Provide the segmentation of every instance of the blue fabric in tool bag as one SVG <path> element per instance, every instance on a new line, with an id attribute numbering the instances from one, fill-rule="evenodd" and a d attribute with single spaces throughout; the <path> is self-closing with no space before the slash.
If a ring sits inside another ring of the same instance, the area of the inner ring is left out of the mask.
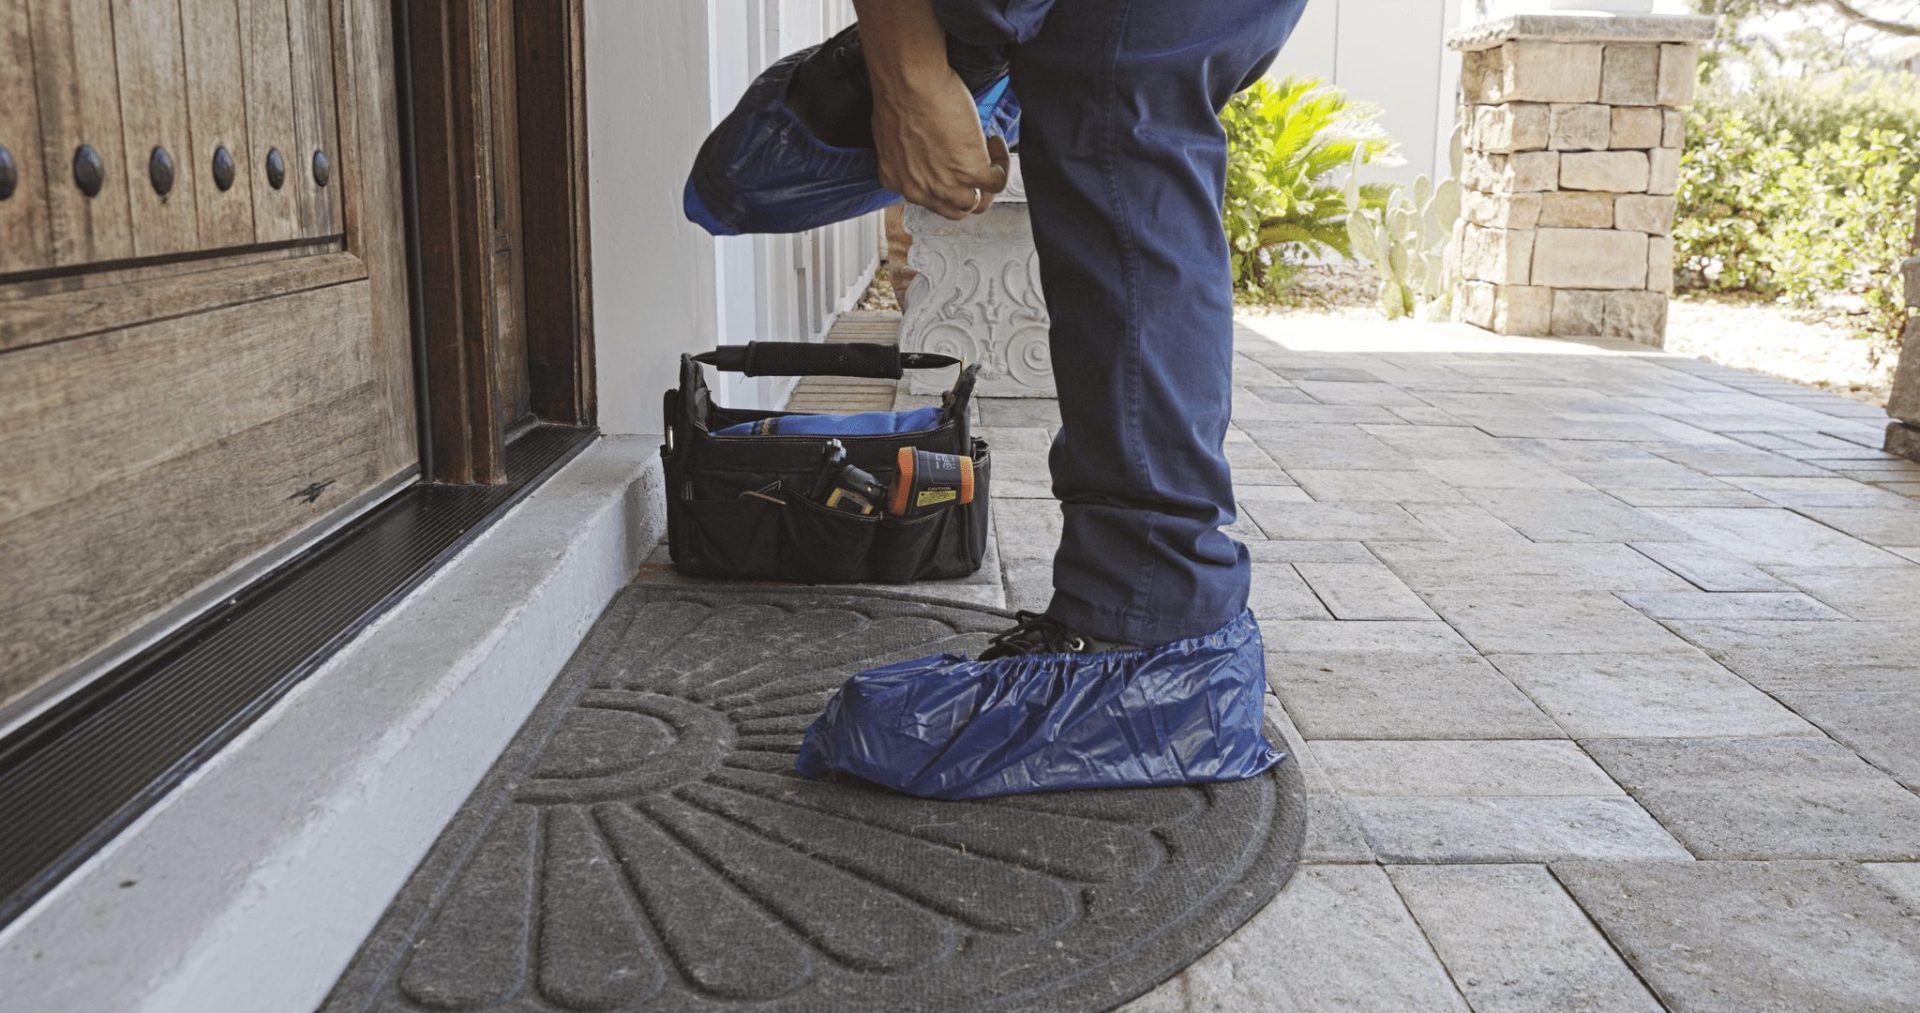
<path id="1" fill-rule="evenodd" d="M 978 661 L 949 653 L 862 671 L 841 687 L 806 734 L 795 768 L 806 777 L 819 777 L 836 770 L 910 795 L 940 799 L 966 799 L 1067 789 L 1186 785 L 1243 779 L 1259 774 L 1285 758 L 1263 735 L 1264 655 L 1258 627 L 1249 611 L 1208 635 L 1150 649 L 1094 654 L 1042 654 Z"/>
<path id="2" fill-rule="evenodd" d="M 788 89 L 797 68 L 820 47 L 813 47 L 782 58 L 754 81 L 733 111 L 712 131 L 697 155 L 683 193 L 684 216 L 713 234 L 792 233 L 855 218 L 901 202 L 901 196 L 880 186 L 876 154 L 872 147 L 839 147 L 823 141 L 788 107 Z M 1019 105 L 1004 75 L 978 89 L 975 96 L 984 133 L 1002 135 L 1010 146 L 1018 141 Z"/>
<path id="3" fill-rule="evenodd" d="M 916 432 L 933 428 L 940 423 L 942 410 L 938 407 L 927 407 L 905 411 L 880 411 L 835 415 L 819 415 L 799 414 L 778 416 L 732 425 L 713 432 L 715 436 L 783 435 L 880 435 Z"/>

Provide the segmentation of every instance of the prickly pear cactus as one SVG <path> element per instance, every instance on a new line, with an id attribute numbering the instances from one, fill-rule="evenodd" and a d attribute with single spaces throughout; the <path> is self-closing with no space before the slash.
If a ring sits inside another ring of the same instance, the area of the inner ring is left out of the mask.
<path id="1" fill-rule="evenodd" d="M 1424 319 L 1445 319 L 1450 310 L 1454 227 L 1461 210 L 1461 189 L 1457 180 L 1461 159 L 1461 134 L 1457 128 L 1450 145 L 1450 161 L 1454 176 L 1437 184 L 1423 174 L 1410 189 L 1396 187 L 1383 208 L 1350 214 L 1347 223 L 1352 252 L 1375 266 L 1380 275 L 1378 304 L 1388 319 L 1417 315 Z"/>

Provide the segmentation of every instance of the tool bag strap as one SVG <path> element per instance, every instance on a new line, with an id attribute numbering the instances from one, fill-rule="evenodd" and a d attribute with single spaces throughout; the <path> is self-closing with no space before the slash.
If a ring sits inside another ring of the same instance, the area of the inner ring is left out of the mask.
<path id="1" fill-rule="evenodd" d="M 724 346 L 692 357 L 693 361 L 710 365 L 721 371 L 738 372 L 748 376 L 809 376 L 813 375 L 899 379 L 905 369 L 933 369 L 959 364 L 957 358 L 943 354 L 899 351 L 895 346 L 875 343 L 836 342 L 831 343 L 779 342 L 749 342 L 743 345 Z"/>

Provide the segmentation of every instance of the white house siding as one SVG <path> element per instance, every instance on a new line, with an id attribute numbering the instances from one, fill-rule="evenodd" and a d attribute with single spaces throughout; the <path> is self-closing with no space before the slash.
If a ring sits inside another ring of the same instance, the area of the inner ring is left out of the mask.
<path id="1" fill-rule="evenodd" d="M 801 235 L 715 238 L 683 219 L 680 196 L 691 158 L 712 125 L 729 110 L 754 75 L 784 54 L 821 40 L 854 17 L 848 0 L 589 0 L 586 7 L 590 191 L 596 345 L 601 428 L 610 433 L 659 432 L 660 393 L 676 381 L 678 354 L 746 340 L 819 340 L 839 312 L 853 305 L 878 262 L 878 216 Z M 785 382 L 728 376 L 719 394 L 728 404 L 773 407 L 787 396 Z"/>
<path id="2" fill-rule="evenodd" d="M 1353 99 L 1382 106 L 1381 123 L 1399 146 L 1405 165 L 1369 169 L 1367 178 L 1410 184 L 1416 175 L 1449 176 L 1445 146 L 1453 127 L 1459 68 L 1459 56 L 1444 49 L 1445 35 L 1462 21 L 1462 0 L 1309 0 L 1301 21 L 1268 77 L 1317 77 L 1343 88 Z"/>

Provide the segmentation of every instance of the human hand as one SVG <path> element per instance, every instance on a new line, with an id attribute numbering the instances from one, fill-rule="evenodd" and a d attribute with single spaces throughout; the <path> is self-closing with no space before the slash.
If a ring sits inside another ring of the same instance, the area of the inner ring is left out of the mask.
<path id="1" fill-rule="evenodd" d="M 954 221 L 985 211 L 1008 183 L 1008 150 L 1002 137 L 983 138 L 974 98 L 958 76 L 943 64 L 921 81 L 908 86 L 876 88 L 873 126 L 881 183 L 910 201 Z"/>

